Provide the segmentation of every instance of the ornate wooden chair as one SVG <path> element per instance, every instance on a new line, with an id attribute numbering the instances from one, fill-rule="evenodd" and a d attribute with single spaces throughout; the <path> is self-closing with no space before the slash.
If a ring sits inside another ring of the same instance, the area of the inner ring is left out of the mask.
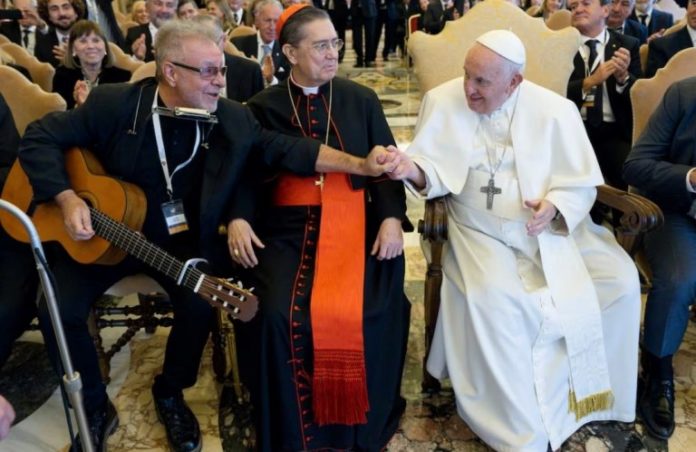
<path id="1" fill-rule="evenodd" d="M 53 77 L 56 70 L 48 63 L 40 62 L 36 57 L 30 54 L 22 47 L 14 43 L 1 44 L 2 49 L 14 58 L 17 64 L 26 68 L 29 72 L 33 81 L 41 87 L 45 91 L 50 93 L 52 91 Z"/>
<path id="2" fill-rule="evenodd" d="M 0 34 L 0 45 L 12 42 L 11 40 L 4 35 Z"/>
<path id="3" fill-rule="evenodd" d="M 447 23 L 443 31 L 435 36 L 417 33 L 412 36 L 409 48 L 422 93 L 448 80 L 461 76 L 465 52 L 480 34 L 493 29 L 509 29 L 518 35 L 527 48 L 527 63 L 525 71 L 525 78 L 565 96 L 568 80 L 573 69 L 573 58 L 580 45 L 579 34 L 576 29 L 569 27 L 556 31 L 548 29 L 541 21 L 530 17 L 518 8 L 502 0 L 488 0 L 474 7 L 460 20 Z M 439 309 L 442 276 L 441 259 L 443 243 L 447 240 L 446 198 L 437 198 L 426 202 L 424 219 L 419 222 L 418 229 L 431 252 L 425 254 L 428 264 L 425 287 L 425 330 L 426 350 L 429 350 Z M 639 196 L 606 186 L 599 186 L 597 202 L 605 204 L 622 213 L 616 233 L 619 241 L 630 253 L 635 251 L 640 234 L 661 223 L 661 212 L 653 203 Z M 439 382 L 426 373 L 427 351 L 423 363 L 423 389 L 427 391 L 439 390 Z"/>
<path id="4" fill-rule="evenodd" d="M 231 30 L 228 34 L 228 39 L 231 39 L 235 37 L 242 36 L 246 36 L 256 34 L 256 30 L 254 27 L 245 25 L 240 25 Z"/>

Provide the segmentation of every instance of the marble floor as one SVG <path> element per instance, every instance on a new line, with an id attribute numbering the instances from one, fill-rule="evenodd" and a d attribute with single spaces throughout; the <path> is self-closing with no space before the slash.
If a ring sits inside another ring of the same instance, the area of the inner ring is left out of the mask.
<path id="1" fill-rule="evenodd" d="M 491 450 L 477 438 L 456 414 L 453 396 L 446 383 L 442 393 L 431 395 L 420 393 L 421 364 L 424 353 L 423 328 L 423 282 L 425 266 L 417 234 L 411 232 L 406 238 L 407 269 L 405 290 L 412 303 L 412 320 L 402 392 L 408 403 L 401 427 L 388 446 L 389 451 L 483 451 Z M 0 389 L 18 408 L 20 416 L 8 439 L 0 444 L 0 452 L 68 451 L 68 432 L 56 380 L 49 368 L 39 335 L 35 332 L 26 334 L 18 344 L 10 360 L 0 373 Z M 167 451 L 164 429 L 157 421 L 149 390 L 154 375 L 158 372 L 168 329 L 160 328 L 153 334 L 139 333 L 112 361 L 111 383 L 107 389 L 119 412 L 120 426 L 109 442 L 109 451 Z M 581 429 L 562 446 L 562 451 L 662 451 L 689 452 L 696 449 L 696 321 L 689 325 L 684 344 L 674 359 L 677 390 L 676 414 L 677 430 L 668 443 L 657 441 L 645 435 L 641 424 L 597 423 Z M 196 386 L 185 392 L 185 396 L 201 423 L 205 452 L 248 450 L 242 439 L 250 435 L 244 421 L 248 413 L 236 404 L 230 388 L 217 383 L 212 371 L 210 346 L 206 351 Z M 378 60 L 376 69 L 353 69 L 353 54 L 349 50 L 340 70 L 342 75 L 372 87 L 379 95 L 398 144 L 405 147 L 411 140 L 420 98 L 416 79 L 401 59 Z M 415 224 L 422 215 L 422 204 L 409 198 L 409 216 Z M 103 334 L 107 344 L 116 338 L 119 329 L 106 329 Z"/>

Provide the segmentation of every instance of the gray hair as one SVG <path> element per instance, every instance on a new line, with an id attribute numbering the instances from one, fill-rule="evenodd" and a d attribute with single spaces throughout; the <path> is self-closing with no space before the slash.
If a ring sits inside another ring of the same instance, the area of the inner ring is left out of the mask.
<path id="1" fill-rule="evenodd" d="M 189 19 L 194 22 L 210 28 L 214 31 L 216 38 L 216 44 L 225 34 L 220 19 L 214 16 L 206 14 L 200 14 Z"/>
<path id="2" fill-rule="evenodd" d="M 264 7 L 269 5 L 273 5 L 278 7 L 282 11 L 284 8 L 280 1 L 276 0 L 256 0 L 252 5 L 251 9 L 253 17 L 256 17 L 260 10 Z"/>
<path id="3" fill-rule="evenodd" d="M 216 47 L 218 46 L 217 33 L 209 26 L 190 20 L 182 20 L 175 19 L 165 22 L 158 30 L 154 47 L 155 58 L 156 64 L 156 76 L 158 81 L 162 79 L 162 71 L 163 63 L 167 60 L 181 58 L 183 45 L 185 41 L 194 40 L 210 40 Z"/>

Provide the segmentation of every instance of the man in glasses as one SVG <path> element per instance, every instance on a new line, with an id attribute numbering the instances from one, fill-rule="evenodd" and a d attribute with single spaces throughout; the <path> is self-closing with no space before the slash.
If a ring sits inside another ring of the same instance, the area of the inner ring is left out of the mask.
<path id="1" fill-rule="evenodd" d="M 134 84 L 99 85 L 80 108 L 43 118 L 29 126 L 20 145 L 20 158 L 32 184 L 36 202 L 54 201 L 60 206 L 69 236 L 79 242 L 95 236 L 91 215 L 84 201 L 73 190 L 63 168 L 63 151 L 75 145 L 93 150 L 108 174 L 139 186 L 148 200 L 142 235 L 181 260 L 204 256 L 209 262 L 212 275 L 226 267 L 230 257 L 225 239 L 217 230 L 230 219 L 231 198 L 251 156 L 305 175 L 320 171 L 342 171 L 374 176 L 393 168 L 381 146 L 365 159 L 348 155 L 309 139 L 292 138 L 262 129 L 250 113 L 238 103 L 219 98 L 226 81 L 221 51 L 210 28 L 191 21 L 169 21 L 158 30 L 156 42 L 156 76 Z M 158 417 L 164 424 L 172 451 L 199 451 L 202 446 L 198 422 L 184 400 L 182 390 L 194 384 L 213 316 L 213 309 L 199 297 L 130 257 L 111 267 L 78 264 L 65 254 L 57 256 L 53 264 L 66 336 L 75 367 L 83 379 L 83 395 L 92 437 L 99 451 L 118 423 L 117 412 L 105 394 L 93 342 L 87 332 L 86 319 L 92 302 L 109 287 L 126 275 L 145 272 L 157 280 L 169 294 L 174 308 L 174 323 L 168 339 L 162 373 L 156 377 L 152 390 Z M 56 348 L 46 308 L 42 305 L 39 316 L 50 355 L 57 362 Z M 166 113 L 178 107 L 189 109 L 190 117 L 172 117 Z M 202 118 L 214 113 L 217 123 Z"/>

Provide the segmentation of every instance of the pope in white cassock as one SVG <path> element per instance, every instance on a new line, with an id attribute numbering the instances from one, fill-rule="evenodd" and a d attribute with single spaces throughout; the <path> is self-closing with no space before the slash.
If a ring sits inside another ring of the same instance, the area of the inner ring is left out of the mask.
<path id="1" fill-rule="evenodd" d="M 444 247 L 441 305 L 427 368 L 435 378 L 450 378 L 456 395 L 458 413 L 481 439 L 497 450 L 546 451 L 549 445 L 555 449 L 584 423 L 597 420 L 634 421 L 635 411 L 640 304 L 640 290 L 636 267 L 608 230 L 593 223 L 588 214 L 603 178 L 576 107 L 570 101 L 521 77 L 526 58 L 523 44 L 513 32 L 498 30 L 481 35 L 466 55 L 463 77 L 445 83 L 425 94 L 414 140 L 391 177 L 404 180 L 410 190 L 426 199 L 446 195 L 449 240 Z"/>

